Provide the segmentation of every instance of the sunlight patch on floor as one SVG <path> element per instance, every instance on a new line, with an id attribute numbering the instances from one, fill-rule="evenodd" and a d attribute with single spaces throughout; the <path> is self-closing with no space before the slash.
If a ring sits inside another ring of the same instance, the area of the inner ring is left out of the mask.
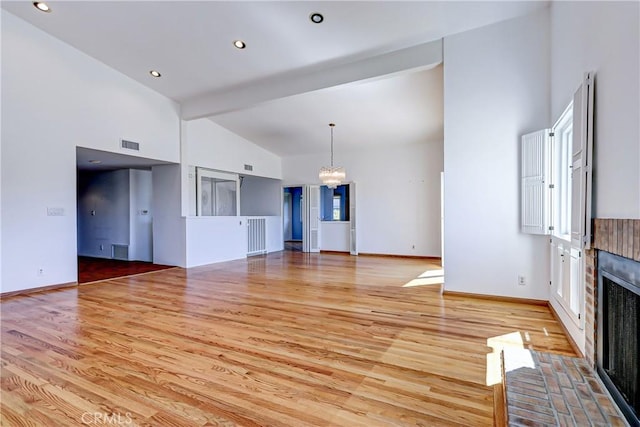
<path id="1" fill-rule="evenodd" d="M 504 349 L 524 349 L 525 347 L 523 337 L 521 332 L 515 331 L 514 332 L 493 337 L 487 338 L 487 346 L 493 348 L 493 352 L 486 355 L 486 385 L 490 386 L 500 383 L 502 380 L 501 353 Z"/>
<path id="2" fill-rule="evenodd" d="M 428 270 L 423 273 L 416 278 L 410 281 L 403 285 L 403 287 L 410 287 L 430 285 L 440 285 L 444 283 L 444 269 L 438 269 L 436 270 Z"/>
<path id="3" fill-rule="evenodd" d="M 531 350 L 525 349 L 507 348 L 504 350 L 505 358 L 505 373 L 508 372 L 523 368 L 528 368 L 535 369 L 536 367 L 535 362 L 531 353 Z"/>

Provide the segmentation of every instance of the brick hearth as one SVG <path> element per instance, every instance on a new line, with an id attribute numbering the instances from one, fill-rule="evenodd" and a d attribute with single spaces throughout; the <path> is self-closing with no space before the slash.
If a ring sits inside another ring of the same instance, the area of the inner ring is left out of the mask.
<path id="1" fill-rule="evenodd" d="M 564 427 L 603 426 L 629 426 L 616 406 L 601 381 L 584 359 L 536 352 L 532 350 L 520 349 L 504 349 L 504 358 L 508 423 L 510 427 L 531 426 L 560 426 Z"/>

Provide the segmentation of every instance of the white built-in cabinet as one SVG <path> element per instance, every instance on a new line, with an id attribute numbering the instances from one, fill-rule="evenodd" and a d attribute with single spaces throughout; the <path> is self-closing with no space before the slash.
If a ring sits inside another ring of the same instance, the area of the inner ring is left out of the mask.
<path id="1" fill-rule="evenodd" d="M 575 328 L 584 329 L 584 279 L 585 275 L 584 250 L 589 248 L 591 243 L 591 190 L 593 159 L 593 120 L 594 100 L 593 73 L 586 73 L 584 80 L 575 93 L 571 103 L 553 127 L 521 136 L 521 232 L 531 234 L 548 235 L 550 244 L 550 301 L 555 308 L 560 310 L 563 321 L 569 319 Z"/>

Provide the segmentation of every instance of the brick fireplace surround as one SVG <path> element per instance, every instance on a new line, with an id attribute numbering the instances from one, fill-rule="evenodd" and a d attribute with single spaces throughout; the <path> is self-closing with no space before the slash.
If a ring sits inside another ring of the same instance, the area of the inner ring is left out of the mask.
<path id="1" fill-rule="evenodd" d="M 640 262 L 640 220 L 610 219 L 595 219 L 593 226 L 593 247 L 585 252 L 586 273 L 585 282 L 586 291 L 585 332 L 586 337 L 584 359 L 541 353 L 526 349 L 505 349 L 503 355 L 503 366 L 505 374 L 502 392 L 505 396 L 506 422 L 502 423 L 499 410 L 496 425 L 522 426 L 531 425 L 588 426 L 592 425 L 627 426 L 622 414 L 606 391 L 604 385 L 596 373 L 597 342 L 598 266 L 598 251 L 604 251 Z"/>
<path id="2" fill-rule="evenodd" d="M 598 289 L 597 250 L 604 251 L 640 262 L 640 219 L 602 219 L 598 218 L 594 220 L 593 229 L 594 238 L 592 248 L 585 252 L 586 273 L 585 282 L 586 287 L 585 298 L 586 307 L 585 314 L 585 359 L 590 367 L 595 368 L 596 361 L 597 341 L 596 333 L 597 327 L 596 318 L 598 298 Z"/>

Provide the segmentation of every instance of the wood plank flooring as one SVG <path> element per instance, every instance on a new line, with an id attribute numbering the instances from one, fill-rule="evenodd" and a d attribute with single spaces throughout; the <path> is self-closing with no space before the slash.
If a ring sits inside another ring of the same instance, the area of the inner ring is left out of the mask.
<path id="1" fill-rule="evenodd" d="M 437 426 L 442 425 L 487 426 L 493 423 L 492 371 L 497 348 L 504 345 L 517 345 L 574 355 L 560 327 L 545 306 L 440 295 L 437 286 L 402 286 L 426 270 L 440 268 L 423 260 L 285 252 L 187 270 L 173 269 L 28 296 L 2 300 L 0 424 L 9 426 L 120 425 L 159 426 Z"/>
<path id="2" fill-rule="evenodd" d="M 171 266 L 155 264 L 150 262 L 134 261 L 124 261 L 112 259 L 86 257 L 78 256 L 78 283 L 82 284 L 97 281 L 116 278 L 172 268 Z"/>

